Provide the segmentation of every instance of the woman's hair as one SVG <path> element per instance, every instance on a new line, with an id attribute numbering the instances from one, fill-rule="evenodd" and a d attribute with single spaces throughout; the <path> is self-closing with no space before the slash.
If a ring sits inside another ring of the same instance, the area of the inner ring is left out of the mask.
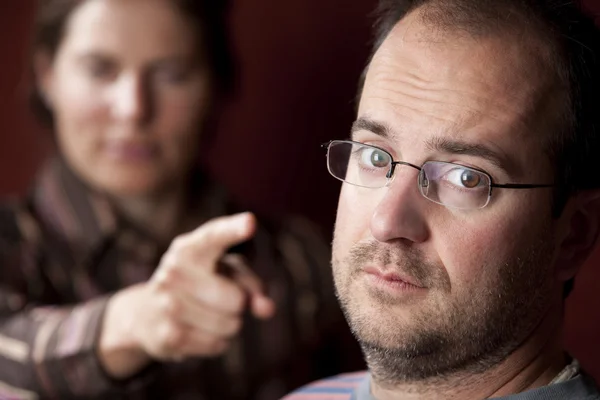
<path id="1" fill-rule="evenodd" d="M 212 73 L 214 95 L 218 97 L 229 94 L 234 86 L 234 66 L 226 21 L 229 2 L 225 0 L 166 0 L 179 10 L 182 16 L 190 21 L 196 29 L 197 33 L 205 51 L 205 56 Z M 66 26 L 72 13 L 86 0 L 38 0 L 36 15 L 34 25 L 32 51 L 33 55 L 38 51 L 45 51 L 50 57 L 54 56 L 60 45 L 65 33 Z M 42 123 L 52 126 L 54 122 L 52 112 L 47 106 L 41 95 L 38 87 L 33 84 L 30 96 L 30 103 L 33 110 Z"/>

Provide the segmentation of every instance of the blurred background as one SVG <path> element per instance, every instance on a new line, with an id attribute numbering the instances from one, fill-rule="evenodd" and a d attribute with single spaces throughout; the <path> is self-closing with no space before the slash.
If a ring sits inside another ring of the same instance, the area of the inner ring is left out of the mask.
<path id="1" fill-rule="evenodd" d="M 324 153 L 318 146 L 331 138 L 347 138 L 354 114 L 354 98 L 357 81 L 369 53 L 372 20 L 369 15 L 377 0 L 236 0 L 232 11 L 231 22 L 234 44 L 241 70 L 239 94 L 227 106 L 221 116 L 216 142 L 203 157 L 213 174 L 224 183 L 241 203 L 253 209 L 275 213 L 300 213 L 318 223 L 328 235 L 332 230 L 339 184 L 326 173 Z M 0 197 L 24 194 L 49 148 L 49 135 L 36 124 L 27 107 L 28 63 L 27 50 L 34 4 L 33 0 L 1 0 L 0 5 Z M 565 340 L 569 349 L 600 382 L 600 253 L 598 247 L 577 280 L 575 290 L 568 300 Z M 586 6 L 596 14 L 600 13 L 600 0 L 586 0 Z"/>

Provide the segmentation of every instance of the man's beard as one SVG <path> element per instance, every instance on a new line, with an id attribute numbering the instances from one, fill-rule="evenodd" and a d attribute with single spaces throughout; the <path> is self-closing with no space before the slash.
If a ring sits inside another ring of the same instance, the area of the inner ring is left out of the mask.
<path id="1" fill-rule="evenodd" d="M 546 237 L 525 248 L 509 260 L 497 264 L 480 266 L 494 272 L 481 286 L 473 288 L 459 298 L 439 297 L 450 294 L 450 280 L 444 268 L 426 261 L 421 252 L 408 248 L 394 247 L 374 241 L 355 245 L 342 264 L 334 258 L 334 272 L 337 295 L 352 330 L 362 348 L 371 372 L 379 384 L 391 386 L 404 383 L 438 380 L 460 373 L 476 374 L 488 370 L 502 361 L 520 345 L 540 322 L 549 301 L 550 291 L 549 269 L 552 258 L 552 237 Z M 368 315 L 356 300 L 356 282 L 366 264 L 374 261 L 379 265 L 397 265 L 400 271 L 412 277 L 430 293 L 436 291 L 433 297 L 444 301 L 431 302 L 413 312 L 408 323 L 395 317 L 393 307 L 403 307 L 398 299 L 379 291 L 369 291 L 369 302 L 378 315 Z M 389 321 L 382 321 L 388 313 Z"/>

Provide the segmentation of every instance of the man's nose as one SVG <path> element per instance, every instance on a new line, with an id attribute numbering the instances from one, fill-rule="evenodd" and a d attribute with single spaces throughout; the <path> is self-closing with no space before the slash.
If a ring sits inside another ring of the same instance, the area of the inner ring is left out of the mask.
<path id="1" fill-rule="evenodd" d="M 397 165 L 393 179 L 386 188 L 380 189 L 386 191 L 373 213 L 370 226 L 373 237 L 380 242 L 388 242 L 396 240 L 402 240 L 417 243 L 425 242 L 429 236 L 429 228 L 425 217 L 424 202 L 428 201 L 420 194 L 417 184 L 417 171 L 408 166 Z"/>

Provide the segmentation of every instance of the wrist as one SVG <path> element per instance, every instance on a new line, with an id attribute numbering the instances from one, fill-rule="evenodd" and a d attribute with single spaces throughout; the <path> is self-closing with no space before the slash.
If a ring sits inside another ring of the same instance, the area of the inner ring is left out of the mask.
<path id="1" fill-rule="evenodd" d="M 140 345 L 135 335 L 135 319 L 131 316 L 136 312 L 132 307 L 135 303 L 134 298 L 142 288 L 139 284 L 116 293 L 108 302 L 98 342 L 98 357 L 102 366 L 111 378 L 119 380 L 130 378 L 139 372 L 151 362 L 151 358 L 146 353 Z"/>

